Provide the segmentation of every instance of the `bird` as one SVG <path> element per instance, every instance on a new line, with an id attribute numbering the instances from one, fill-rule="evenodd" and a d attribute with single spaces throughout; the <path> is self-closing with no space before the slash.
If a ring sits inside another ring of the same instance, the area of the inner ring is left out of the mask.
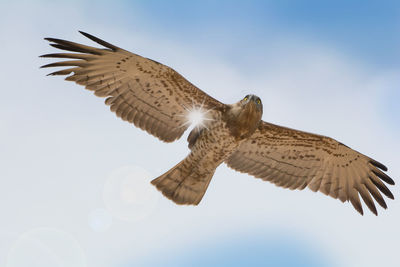
<path id="1" fill-rule="evenodd" d="M 57 67 L 64 68 L 47 75 L 66 75 L 65 80 L 74 82 L 93 92 L 96 96 L 105 98 L 105 103 L 117 116 L 165 142 L 172 142 L 180 138 L 194 120 L 198 122 L 188 135 L 187 139 L 190 152 L 186 157 L 172 168 L 151 182 L 163 195 L 177 204 L 198 205 L 202 199 L 218 166 L 224 163 L 232 169 L 272 183 L 279 187 L 302 190 L 307 187 L 313 191 L 317 191 L 343 202 L 349 202 L 362 215 L 364 214 L 360 196 L 371 212 L 377 216 L 376 202 L 386 210 L 387 205 L 382 194 L 390 199 L 394 199 L 393 194 L 385 184 L 394 185 L 395 181 L 386 174 L 387 167 L 381 163 L 352 149 L 330 137 L 301 131 L 262 121 L 263 105 L 259 96 L 250 94 L 233 104 L 225 104 L 217 100 L 198 88 L 173 69 L 158 62 L 127 51 L 87 33 L 78 31 L 84 36 L 102 47 L 94 47 L 56 38 L 44 38 L 53 47 L 64 51 L 43 55 L 39 57 L 65 60 L 43 65 L 42 68 Z"/>

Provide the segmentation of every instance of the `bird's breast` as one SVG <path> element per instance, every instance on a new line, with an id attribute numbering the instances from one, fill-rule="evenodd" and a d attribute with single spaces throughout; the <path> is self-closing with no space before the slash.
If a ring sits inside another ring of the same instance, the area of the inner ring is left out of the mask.
<path id="1" fill-rule="evenodd" d="M 247 138 L 252 135 L 257 128 L 261 119 L 262 112 L 261 112 L 256 108 L 252 105 L 247 105 L 242 107 L 240 111 L 234 110 L 227 112 L 225 118 L 228 129 L 229 128 L 231 135 L 235 137 L 237 140 L 241 140 Z"/>

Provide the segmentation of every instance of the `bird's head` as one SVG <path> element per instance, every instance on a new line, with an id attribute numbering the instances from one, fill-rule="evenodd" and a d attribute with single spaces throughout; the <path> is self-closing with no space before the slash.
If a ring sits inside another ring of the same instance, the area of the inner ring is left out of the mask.
<path id="1" fill-rule="evenodd" d="M 228 124 L 232 131 L 234 136 L 241 138 L 245 138 L 251 135 L 255 131 L 258 126 L 262 116 L 263 111 L 263 107 L 260 98 L 254 95 L 246 95 L 243 99 L 238 102 L 234 104 L 230 105 L 230 108 L 226 114 L 227 118 Z"/>
<path id="2" fill-rule="evenodd" d="M 251 95 L 246 95 L 240 102 L 243 108 L 247 108 L 256 110 L 254 111 L 261 112 L 261 114 L 263 110 L 263 106 L 261 100 L 258 96 L 250 94 Z"/>
<path id="3" fill-rule="evenodd" d="M 230 120 L 239 120 L 243 122 L 256 123 L 261 119 L 263 111 L 263 106 L 260 98 L 257 96 L 249 94 L 235 104 L 229 105 L 229 111 L 227 114 Z"/>

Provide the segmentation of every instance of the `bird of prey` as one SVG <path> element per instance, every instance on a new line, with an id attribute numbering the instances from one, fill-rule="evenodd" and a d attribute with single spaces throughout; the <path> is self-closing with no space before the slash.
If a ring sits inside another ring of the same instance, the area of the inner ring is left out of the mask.
<path id="1" fill-rule="evenodd" d="M 64 59 L 69 60 L 48 64 L 41 67 L 68 67 L 48 75 L 67 75 L 66 80 L 75 82 L 94 92 L 96 96 L 105 98 L 105 104 L 123 120 L 127 121 L 165 142 L 172 142 L 180 138 L 193 120 L 200 119 L 200 123 L 188 134 L 189 155 L 166 173 L 150 182 L 167 197 L 178 204 L 198 205 L 201 200 L 217 167 L 222 163 L 237 171 L 245 173 L 285 188 L 302 190 L 307 187 L 314 191 L 319 191 L 343 202 L 349 201 L 359 213 L 363 214 L 360 196 L 371 211 L 377 216 L 377 211 L 374 200 L 386 210 L 387 206 L 381 193 L 391 199 L 395 199 L 385 183 L 394 185 L 394 181 L 384 173 L 387 169 L 384 165 L 373 159 L 358 152 L 331 138 L 275 125 L 261 120 L 263 108 L 260 98 L 254 95 L 247 95 L 235 104 L 224 104 L 203 92 L 170 67 L 120 48 L 87 33 L 80 33 L 103 47 L 97 48 L 55 38 L 45 38 L 54 47 L 69 52 L 47 54 L 40 57 Z"/>

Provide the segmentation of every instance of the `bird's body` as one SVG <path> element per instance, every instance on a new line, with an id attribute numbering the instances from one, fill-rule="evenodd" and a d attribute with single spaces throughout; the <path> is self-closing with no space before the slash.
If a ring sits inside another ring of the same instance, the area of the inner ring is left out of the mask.
<path id="1" fill-rule="evenodd" d="M 81 33 L 106 48 L 101 49 L 53 38 L 46 38 L 53 47 L 74 53 L 65 53 L 47 54 L 42 57 L 73 59 L 42 66 L 46 67 L 71 67 L 51 73 L 51 75 L 70 75 L 65 79 L 83 85 L 97 96 L 106 98 L 105 102 L 116 115 L 153 135 L 165 142 L 172 142 L 180 138 L 189 125 L 193 111 L 198 111 L 203 118 L 202 123 L 193 129 L 187 138 L 190 150 L 189 155 L 169 171 L 151 182 L 167 197 L 177 203 L 197 205 L 201 200 L 218 166 L 223 163 L 238 171 L 247 173 L 285 188 L 300 189 L 307 187 L 314 191 L 318 191 L 344 202 L 349 200 L 357 211 L 363 214 L 360 195 L 373 214 L 377 214 L 374 200 L 384 208 L 387 207 L 381 193 L 393 200 L 393 195 L 383 182 L 393 185 L 394 181 L 384 173 L 387 169 L 384 165 L 358 152 L 331 138 L 283 127 L 262 121 L 262 102 L 257 96 L 248 95 L 238 102 L 230 105 L 219 102 L 196 87 L 171 68 L 150 59 L 145 58 L 122 49 L 86 33 Z"/>
<path id="2" fill-rule="evenodd" d="M 258 105 L 259 98 L 250 94 L 243 100 L 235 104 L 226 106 L 226 110 L 215 112 L 209 111 L 211 117 L 214 113 L 214 117 L 208 119 L 207 127 L 193 129 L 188 138 L 189 145 L 191 152 L 186 158 L 167 173 L 153 180 L 152 183 L 167 197 L 179 204 L 199 204 L 217 167 L 227 159 L 247 138 L 253 134 L 261 121 L 262 109 L 261 100 Z"/>

